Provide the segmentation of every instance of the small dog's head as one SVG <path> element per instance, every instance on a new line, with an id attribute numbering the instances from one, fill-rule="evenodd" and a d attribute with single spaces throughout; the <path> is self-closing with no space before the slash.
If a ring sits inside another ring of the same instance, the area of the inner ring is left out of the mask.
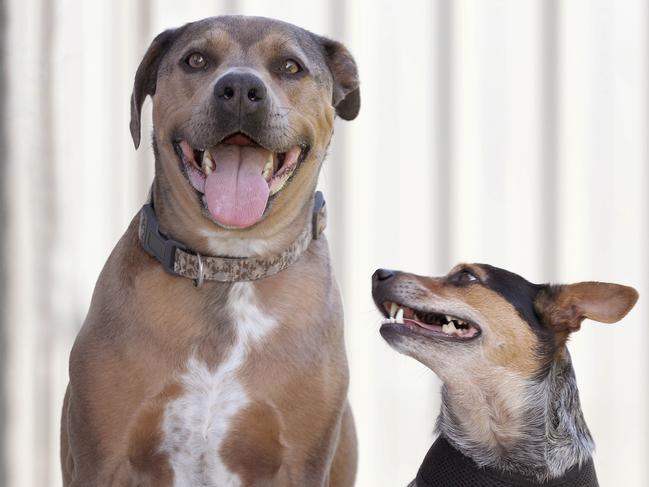
<path id="1" fill-rule="evenodd" d="M 495 369 L 508 370 L 520 377 L 532 378 L 546 369 L 564 348 L 568 335 L 578 329 L 585 318 L 605 323 L 613 323 L 623 318 L 637 302 L 638 294 L 633 288 L 616 284 L 596 282 L 584 282 L 567 285 L 533 284 L 516 274 L 484 264 L 463 264 L 455 267 L 445 277 L 433 278 L 382 269 L 376 271 L 372 280 L 373 299 L 385 318 L 380 331 L 385 340 L 398 351 L 411 356 L 431 368 L 445 382 Z"/>
<path id="2" fill-rule="evenodd" d="M 272 209 L 289 203 L 302 207 L 315 187 L 318 173 L 332 134 L 334 114 L 349 121 L 357 116 L 360 104 L 357 69 L 353 58 L 343 45 L 284 22 L 258 17 L 226 16 L 206 19 L 161 33 L 153 41 L 137 70 L 131 104 L 131 132 L 136 148 L 140 141 L 140 115 L 143 102 L 148 94 L 153 100 L 154 144 L 156 151 L 158 177 L 164 178 L 166 187 L 174 189 L 176 197 L 188 199 L 207 218 L 224 228 L 246 228 L 260 222 Z"/>

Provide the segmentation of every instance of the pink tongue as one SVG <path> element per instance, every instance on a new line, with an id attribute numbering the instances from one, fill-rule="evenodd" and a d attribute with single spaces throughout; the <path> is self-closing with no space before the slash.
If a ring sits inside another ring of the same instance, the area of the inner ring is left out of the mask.
<path id="1" fill-rule="evenodd" d="M 256 147 L 219 144 L 211 153 L 216 165 L 215 169 L 207 178 L 205 182 L 205 193 L 208 209 L 215 220 L 223 225 L 235 227 L 248 227 L 258 222 L 262 217 L 266 207 L 269 195 L 269 188 L 268 184 L 261 174 L 265 163 L 271 155 L 270 151 Z"/>

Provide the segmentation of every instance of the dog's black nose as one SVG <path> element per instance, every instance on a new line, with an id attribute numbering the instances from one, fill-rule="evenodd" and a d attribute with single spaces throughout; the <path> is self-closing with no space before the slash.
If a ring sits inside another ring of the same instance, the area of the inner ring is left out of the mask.
<path id="1" fill-rule="evenodd" d="M 373 275 L 372 279 L 374 280 L 372 281 L 384 281 L 394 277 L 395 273 L 393 270 L 387 269 L 377 269 Z"/>
<path id="2" fill-rule="evenodd" d="M 214 89 L 216 99 L 218 104 L 228 108 L 233 111 L 241 110 L 241 114 L 251 113 L 258 110 L 263 105 L 267 97 L 267 90 L 265 85 L 262 80 L 253 73 L 245 72 L 231 72 L 221 77 L 217 82 Z"/>

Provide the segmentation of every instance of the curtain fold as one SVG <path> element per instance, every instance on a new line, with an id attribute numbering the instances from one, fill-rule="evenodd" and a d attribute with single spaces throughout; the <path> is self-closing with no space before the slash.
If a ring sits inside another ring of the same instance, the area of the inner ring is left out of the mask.
<path id="1" fill-rule="evenodd" d="M 362 106 L 358 120 L 335 122 L 335 134 L 319 180 L 329 206 L 328 240 L 345 307 L 346 341 L 351 371 L 350 395 L 360 441 L 359 487 L 407 485 L 433 439 L 434 420 L 439 406 L 438 381 L 431 371 L 390 349 L 379 337 L 369 280 L 375 267 L 392 267 L 427 275 L 441 275 L 458 261 L 480 261 L 511 269 L 534 281 L 608 280 L 638 287 L 641 298 L 635 310 L 618 326 L 585 324 L 570 342 L 586 418 L 598 445 L 595 462 L 602 485 L 649 485 L 649 436 L 648 329 L 649 249 L 649 4 L 644 0 L 310 0 L 183 0 L 0 0 L 0 257 L 0 439 L 0 486 L 35 487 L 59 485 L 58 428 L 70 347 L 84 319 L 97 277 L 107 256 L 146 197 L 153 175 L 151 101 L 145 101 L 142 114 L 142 145 L 136 153 L 129 136 L 129 99 L 136 67 L 156 32 L 203 17 L 228 13 L 276 17 L 346 43 L 360 69 Z"/>
<path id="2" fill-rule="evenodd" d="M 7 448 L 8 444 L 7 437 L 7 397 L 9 392 L 6 379 L 8 374 L 7 351 L 7 334 L 6 330 L 8 326 L 6 308 L 8 276 L 7 269 L 6 239 L 0 236 L 0 485 L 7 485 Z M 0 0 L 0 154 L 7 154 L 6 107 L 7 87 L 6 40 L 6 0 Z M 0 229 L 8 229 L 7 214 L 8 199 L 6 189 L 8 182 L 6 175 L 6 164 L 0 162 Z"/>

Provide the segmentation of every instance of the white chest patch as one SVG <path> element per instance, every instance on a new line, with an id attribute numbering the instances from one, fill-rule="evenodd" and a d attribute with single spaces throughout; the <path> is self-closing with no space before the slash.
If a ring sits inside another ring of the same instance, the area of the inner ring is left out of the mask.
<path id="1" fill-rule="evenodd" d="M 237 379 L 236 372 L 244 362 L 250 346 L 260 342 L 268 332 L 276 326 L 277 322 L 259 308 L 254 287 L 251 283 L 241 282 L 232 285 L 228 299 L 227 310 L 236 328 L 237 336 L 236 341 L 225 360 L 212 370 L 194 357 L 188 360 L 186 371 L 180 378 L 186 393 L 168 404 L 163 419 L 164 439 L 161 450 L 168 454 L 174 474 L 174 487 L 233 487 L 241 485 L 239 476 L 229 471 L 219 455 L 221 445 L 228 433 L 231 420 L 249 401 L 246 391 Z"/>

